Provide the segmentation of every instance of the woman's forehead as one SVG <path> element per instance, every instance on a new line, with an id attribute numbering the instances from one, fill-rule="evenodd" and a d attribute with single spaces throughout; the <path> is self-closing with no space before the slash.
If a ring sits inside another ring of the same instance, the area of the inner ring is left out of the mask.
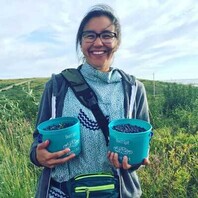
<path id="1" fill-rule="evenodd" d="M 90 19 L 87 23 L 84 28 L 84 31 L 87 30 L 99 31 L 99 32 L 102 31 L 106 30 L 113 31 L 115 30 L 115 26 L 113 25 L 111 20 L 107 17 L 105 16 L 102 16 L 98 17 L 94 17 Z"/>

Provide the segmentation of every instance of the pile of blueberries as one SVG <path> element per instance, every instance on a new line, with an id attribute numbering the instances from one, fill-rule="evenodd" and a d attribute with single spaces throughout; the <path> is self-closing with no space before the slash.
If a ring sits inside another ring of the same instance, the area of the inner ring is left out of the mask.
<path id="1" fill-rule="evenodd" d="M 50 130 L 48 131 L 53 130 L 57 130 L 69 127 L 73 125 L 72 123 L 61 123 L 59 124 L 55 124 L 47 127 L 43 130 Z"/>
<path id="2" fill-rule="evenodd" d="M 122 124 L 120 125 L 116 125 L 112 127 L 113 129 L 114 130 L 125 133 L 135 133 L 144 132 L 147 130 L 143 128 L 136 125 L 126 124 Z"/>

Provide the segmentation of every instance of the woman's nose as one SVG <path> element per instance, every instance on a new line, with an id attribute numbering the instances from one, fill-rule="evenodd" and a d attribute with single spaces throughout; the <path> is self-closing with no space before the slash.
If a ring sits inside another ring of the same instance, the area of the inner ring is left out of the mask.
<path id="1" fill-rule="evenodd" d="M 95 41 L 94 42 L 94 46 L 99 46 L 103 45 L 103 43 L 100 37 L 97 37 Z"/>

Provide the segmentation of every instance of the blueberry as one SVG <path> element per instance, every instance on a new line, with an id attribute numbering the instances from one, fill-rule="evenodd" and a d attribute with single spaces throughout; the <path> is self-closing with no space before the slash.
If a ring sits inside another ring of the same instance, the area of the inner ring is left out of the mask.
<path id="1" fill-rule="evenodd" d="M 131 133 L 137 133 L 146 131 L 147 130 L 143 128 L 136 125 L 126 124 L 120 124 L 122 125 L 117 125 L 113 126 L 113 130 L 120 131 L 118 132 Z"/>
<path id="2" fill-rule="evenodd" d="M 56 130 L 65 128 L 69 127 L 73 125 L 72 123 L 61 123 L 59 124 L 55 124 L 47 127 L 43 130 Z"/>

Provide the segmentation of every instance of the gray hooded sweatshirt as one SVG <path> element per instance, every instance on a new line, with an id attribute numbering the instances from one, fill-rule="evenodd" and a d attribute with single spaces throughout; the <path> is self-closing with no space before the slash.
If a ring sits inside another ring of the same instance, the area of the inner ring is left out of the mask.
<path id="1" fill-rule="evenodd" d="M 148 107 L 145 89 L 143 84 L 132 76 L 127 75 L 123 71 L 116 69 L 111 68 L 111 72 L 104 77 L 104 76 L 100 71 L 96 71 L 93 67 L 88 65 L 89 64 L 85 64 L 78 68 L 81 72 L 87 82 L 90 83 L 92 82 L 89 80 L 94 80 L 91 85 L 93 90 L 97 92 L 97 97 L 104 95 L 104 90 L 100 91 L 98 86 L 95 90 L 93 84 L 98 82 L 99 83 L 105 80 L 107 85 L 112 86 L 113 83 L 121 84 L 120 93 L 124 93 L 122 99 L 120 106 L 124 106 L 123 117 L 128 118 L 134 118 L 149 121 Z M 56 98 L 56 117 L 64 116 L 64 108 L 68 94 L 71 91 L 63 77 L 61 73 L 57 75 L 53 75 L 51 79 L 47 82 L 44 90 L 40 104 L 37 120 L 36 126 L 42 122 L 50 119 L 52 115 L 52 93 Z M 121 194 L 120 197 L 125 198 L 136 198 L 140 197 L 142 193 L 137 174 L 135 170 L 140 166 L 136 167 L 133 167 L 129 170 L 120 169 L 120 190 Z M 52 169 L 44 167 L 43 168 L 41 175 L 39 179 L 37 191 L 36 196 L 38 198 L 47 198 L 48 196 L 50 181 L 53 175 L 54 175 Z M 36 128 L 33 135 L 34 141 L 31 147 L 30 154 L 30 158 L 33 163 L 37 166 L 41 166 L 36 158 L 36 148 L 38 144 L 38 131 Z M 115 76 L 122 80 L 111 80 Z M 95 78 L 90 79 L 91 73 Z M 100 99 L 99 101 L 99 107 L 100 105 Z M 87 72 L 90 73 L 88 76 Z M 119 90 L 119 85 L 117 87 Z"/>

